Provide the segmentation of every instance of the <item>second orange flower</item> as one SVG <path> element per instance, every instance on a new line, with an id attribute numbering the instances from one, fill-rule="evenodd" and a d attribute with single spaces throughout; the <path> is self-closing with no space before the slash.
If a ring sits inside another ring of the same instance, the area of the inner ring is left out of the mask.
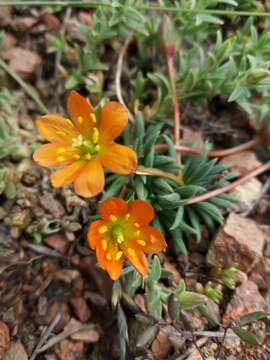
<path id="1" fill-rule="evenodd" d="M 125 175 L 129 174 L 136 170 L 137 164 L 137 158 L 135 152 L 125 146 L 113 143 L 113 140 L 120 135 L 126 125 L 128 119 L 127 112 L 120 103 L 111 101 L 107 103 L 100 109 L 99 116 L 96 116 L 91 106 L 81 95 L 74 91 L 70 92 L 67 102 L 67 106 L 70 119 L 67 119 L 57 114 L 52 114 L 46 115 L 36 120 L 36 125 L 41 136 L 51 143 L 43 145 L 33 154 L 34 160 L 42 166 L 49 167 L 59 166 L 60 168 L 50 176 L 53 187 L 60 187 L 68 184 L 73 183 L 76 193 L 84 197 L 93 197 L 103 191 L 105 181 L 103 167 L 107 168 L 114 173 Z"/>

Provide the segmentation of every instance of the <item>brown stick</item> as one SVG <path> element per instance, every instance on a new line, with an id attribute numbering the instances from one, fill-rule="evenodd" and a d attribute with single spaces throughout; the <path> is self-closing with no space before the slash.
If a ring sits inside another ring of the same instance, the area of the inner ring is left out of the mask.
<path id="1" fill-rule="evenodd" d="M 204 201 L 221 194 L 227 192 L 231 190 L 237 186 L 256 176 L 257 176 L 268 170 L 270 170 L 270 160 L 266 163 L 258 167 L 257 168 L 246 175 L 227 185 L 221 188 L 208 192 L 204 194 L 193 197 L 188 200 L 187 200 L 186 204 L 192 204 Z"/>
<path id="2" fill-rule="evenodd" d="M 243 144 L 228 149 L 220 150 L 210 150 L 207 154 L 208 157 L 222 157 L 234 154 L 250 149 L 254 147 L 260 143 L 260 139 L 259 137 L 255 137 L 255 138 Z M 202 150 L 202 149 L 198 148 L 194 148 L 182 145 L 176 145 L 175 148 L 177 152 L 196 154 L 200 154 Z M 167 144 L 159 144 L 155 146 L 155 150 L 159 151 L 161 150 L 165 150 L 168 148 Z"/>
<path id="3" fill-rule="evenodd" d="M 179 104 L 177 99 L 176 82 L 175 77 L 174 66 L 173 62 L 174 58 L 173 54 L 172 54 L 167 51 L 166 52 L 166 57 L 168 74 L 170 82 L 172 95 L 173 102 L 174 116 L 174 142 L 175 146 L 179 146 L 180 134 L 180 109 Z M 177 155 L 177 161 L 180 165 L 181 163 L 181 156 L 179 152 Z"/>

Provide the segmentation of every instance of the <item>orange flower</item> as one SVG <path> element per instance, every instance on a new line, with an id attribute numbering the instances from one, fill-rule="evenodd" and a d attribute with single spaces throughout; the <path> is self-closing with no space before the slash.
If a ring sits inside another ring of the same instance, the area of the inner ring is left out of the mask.
<path id="1" fill-rule="evenodd" d="M 148 270 L 148 266 L 145 253 L 157 253 L 166 248 L 166 243 L 164 238 L 160 231 L 149 225 L 154 216 L 154 211 L 151 205 L 144 201 L 140 200 L 134 200 L 130 204 L 121 199 L 114 198 L 110 198 L 99 204 L 99 210 L 102 220 L 95 221 L 90 224 L 87 237 L 89 246 L 96 251 L 97 260 L 102 269 L 106 270 L 114 281 L 119 278 L 122 268 L 122 264 L 124 256 L 131 263 L 142 276 L 146 275 Z"/>
<path id="2" fill-rule="evenodd" d="M 120 103 L 111 101 L 107 103 L 101 109 L 97 119 L 96 116 L 88 102 L 80 95 L 76 91 L 71 91 L 68 97 L 67 103 L 67 107 L 71 120 L 64 118 L 57 114 L 52 114 L 46 115 L 36 120 L 36 124 L 40 135 L 51 143 L 43 145 L 34 153 L 33 157 L 36 162 L 42 166 L 51 167 L 58 165 L 61 168 L 51 175 L 51 182 L 54 187 L 60 187 L 73 182 L 76 193 L 85 197 L 92 197 L 103 191 L 104 187 L 104 175 L 103 166 L 116 173 L 126 175 L 136 170 L 137 164 L 136 154 L 128 147 L 112 143 L 114 139 L 120 135 L 126 125 L 128 117 L 125 109 Z"/>

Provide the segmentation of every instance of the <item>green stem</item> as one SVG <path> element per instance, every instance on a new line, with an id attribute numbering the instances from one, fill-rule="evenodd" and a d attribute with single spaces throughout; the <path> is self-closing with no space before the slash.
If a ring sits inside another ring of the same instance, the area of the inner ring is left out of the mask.
<path id="1" fill-rule="evenodd" d="M 36 93 L 35 95 L 35 93 L 31 86 L 29 85 L 17 74 L 1 59 L 0 60 L 0 68 L 1 68 L 9 74 L 22 88 L 25 92 L 36 104 L 42 113 L 48 113 L 49 111 L 47 108 L 40 99 Z M 1 3 L 0 3 L 1 6 L 3 4 Z"/>
<path id="2" fill-rule="evenodd" d="M 146 175 L 163 177 L 168 178 L 174 181 L 179 185 L 182 186 L 183 184 L 180 176 L 177 176 L 171 173 L 165 172 L 161 170 L 153 168 L 147 168 L 143 166 L 138 166 L 136 172 L 136 174 L 141 175 Z"/>
<path id="3" fill-rule="evenodd" d="M 228 17 L 233 16 L 243 16 L 270 17 L 270 12 L 243 11 L 239 10 L 204 9 L 190 9 L 178 7 L 166 6 L 162 6 L 149 4 L 147 5 L 138 5 L 133 7 L 138 10 L 163 12 L 178 13 L 188 13 L 201 14 L 220 15 Z M 97 8 L 101 6 L 111 8 L 118 8 L 123 7 L 120 5 L 116 5 L 109 3 L 103 3 L 99 1 L 86 1 L 66 0 L 68 1 L 60 0 L 46 0 L 38 2 L 39 1 L 18 1 L 1 1 L 0 6 L 61 6 L 65 7 L 70 6 L 70 7 L 91 8 Z"/>

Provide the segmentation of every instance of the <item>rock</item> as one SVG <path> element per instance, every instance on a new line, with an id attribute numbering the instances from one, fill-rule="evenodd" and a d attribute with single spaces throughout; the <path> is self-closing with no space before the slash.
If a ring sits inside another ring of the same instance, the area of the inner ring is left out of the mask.
<path id="1" fill-rule="evenodd" d="M 12 13 L 12 8 L 7 6 L 2 6 L 4 7 L 1 7 L 0 25 L 0 27 L 8 25 L 11 21 Z"/>
<path id="2" fill-rule="evenodd" d="M 237 205 L 236 211 L 239 212 L 244 212 L 249 210 L 252 206 L 255 201 L 259 198 L 261 191 L 262 187 L 262 183 L 258 180 L 256 178 L 252 178 L 252 179 L 240 185 L 233 189 L 230 193 L 230 195 L 237 197 L 236 207 Z"/>
<path id="3" fill-rule="evenodd" d="M 27 360 L 28 358 L 27 354 L 24 347 L 20 341 L 16 341 L 18 342 L 13 342 L 10 347 L 5 354 L 3 358 L 3 360 Z"/>
<path id="4" fill-rule="evenodd" d="M 7 32 L 5 32 L 5 35 L 2 42 L 0 44 L 0 53 L 3 52 L 7 51 L 14 47 L 16 44 L 17 43 L 17 39 L 11 34 Z"/>
<path id="5" fill-rule="evenodd" d="M 249 273 L 262 256 L 262 252 L 264 244 L 264 236 L 261 230 L 259 229 L 254 221 L 250 219 L 244 218 L 234 213 L 230 213 L 223 227 L 218 232 L 211 244 L 207 254 L 207 263 L 211 266 L 218 266 L 223 267 L 226 265 L 235 265 L 239 270 Z"/>
<path id="6" fill-rule="evenodd" d="M 238 287 L 236 289 L 226 309 L 223 319 L 224 323 L 227 324 L 233 321 L 246 314 L 256 311 L 265 310 L 266 304 L 264 299 L 261 295 L 256 284 L 252 281 L 249 280 L 244 283 Z"/>
<path id="7" fill-rule="evenodd" d="M 45 244 L 49 246 L 62 254 L 65 254 L 69 246 L 69 242 L 64 233 L 60 232 L 58 233 L 52 234 L 45 236 L 43 240 Z"/>
<path id="8" fill-rule="evenodd" d="M 55 30 L 59 28 L 60 27 L 60 23 L 58 19 L 55 15 L 48 13 L 41 15 L 41 20 L 44 25 L 45 25 L 48 30 Z"/>
<path id="9" fill-rule="evenodd" d="M 56 332 L 58 332 L 62 330 L 68 323 L 70 319 L 69 310 L 68 306 L 66 303 L 62 302 L 54 302 L 50 304 L 49 304 L 45 315 L 37 318 L 37 322 L 42 325 L 46 325 L 48 326 L 55 318 L 58 312 L 59 314 L 60 312 L 61 317 L 54 330 Z"/>
<path id="10" fill-rule="evenodd" d="M 166 270 L 170 271 L 172 274 L 173 275 L 168 278 L 168 281 L 170 285 L 177 286 L 181 279 L 181 276 L 175 264 L 172 263 L 167 260 L 167 258 L 166 258 L 163 264 L 163 268 Z"/>
<path id="11" fill-rule="evenodd" d="M 87 322 L 91 316 L 91 312 L 84 298 L 80 297 L 77 297 L 70 300 L 72 306 L 75 314 L 80 321 L 83 322 Z"/>
<path id="12" fill-rule="evenodd" d="M 55 279 L 60 280 L 66 283 L 70 284 L 75 280 L 77 280 L 81 278 L 81 275 L 79 271 L 78 270 L 66 269 L 62 269 L 58 271 L 57 271 L 54 276 Z"/>
<path id="13" fill-rule="evenodd" d="M 204 142 L 200 132 L 192 130 L 192 129 L 185 127 L 183 127 L 182 132 L 183 132 L 182 137 L 183 142 L 184 140 L 185 145 L 189 146 L 196 145 L 196 147 L 202 148 L 204 146 Z"/>
<path id="14" fill-rule="evenodd" d="M 268 290 L 270 287 L 270 259 L 263 257 L 255 266 L 251 274 L 250 279 L 254 281 L 260 289 L 264 290 Z"/>
<path id="15" fill-rule="evenodd" d="M 81 327 L 85 329 L 74 332 L 71 336 L 72 341 L 73 340 L 80 341 L 87 343 L 95 343 L 99 341 L 100 335 L 98 331 L 98 329 L 96 325 L 92 324 L 87 325 L 80 322 L 73 318 L 71 318 L 69 322 L 65 327 L 65 331 L 72 331 L 72 329 L 80 328 Z"/>
<path id="16" fill-rule="evenodd" d="M 0 354 L 2 350 L 7 350 L 10 346 L 10 332 L 8 327 L 4 322 L 0 321 Z"/>
<path id="17" fill-rule="evenodd" d="M 256 157 L 255 153 L 251 151 L 243 151 L 243 152 L 227 156 L 223 158 L 220 162 L 222 164 L 230 164 L 230 169 L 234 172 L 236 172 L 240 174 L 240 175 L 244 175 L 255 169 L 261 165 L 261 163 Z"/>
<path id="18" fill-rule="evenodd" d="M 84 360 L 85 359 L 84 352 L 84 346 L 83 342 L 78 342 L 65 339 L 60 342 L 57 351 L 58 359 L 63 360 L 76 360 L 80 359 Z"/>
<path id="19" fill-rule="evenodd" d="M 78 16 L 79 18 L 80 23 L 81 23 L 91 28 L 93 23 L 92 16 L 90 12 L 84 11 L 80 11 Z"/>
<path id="20" fill-rule="evenodd" d="M 159 359 L 163 359 L 167 358 L 170 352 L 172 351 L 173 347 L 170 341 L 166 332 L 167 331 L 175 332 L 174 328 L 170 326 L 166 326 L 166 327 L 159 331 L 154 341 L 152 342 L 151 349 L 154 358 Z"/>
<path id="21" fill-rule="evenodd" d="M 29 29 L 35 24 L 36 24 L 37 20 L 35 18 L 28 16 L 24 16 L 26 17 L 17 17 L 15 23 L 19 31 L 23 32 Z"/>
<path id="22" fill-rule="evenodd" d="M 58 218 L 62 218 L 65 214 L 65 210 L 61 203 L 61 202 L 54 198 L 53 194 L 51 193 L 45 193 L 44 195 L 40 196 L 39 200 L 44 209 L 48 210 L 54 217 Z"/>
<path id="23" fill-rule="evenodd" d="M 3 59 L 8 61 L 11 69 L 24 79 L 28 79 L 32 77 L 38 70 L 41 64 L 41 58 L 39 55 L 32 51 L 18 47 L 15 47 L 2 54 Z"/>

